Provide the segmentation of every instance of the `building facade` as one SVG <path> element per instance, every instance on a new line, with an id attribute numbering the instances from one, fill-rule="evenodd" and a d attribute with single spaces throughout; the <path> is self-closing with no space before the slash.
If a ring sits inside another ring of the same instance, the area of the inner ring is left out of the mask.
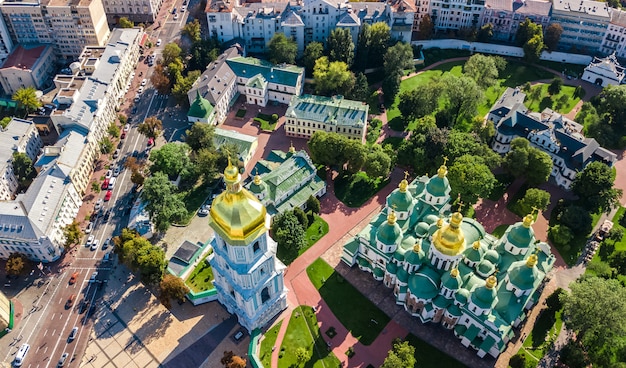
<path id="1" fill-rule="evenodd" d="M 492 24 L 493 28 L 493 38 L 497 40 L 513 41 L 521 23 L 528 19 L 542 26 L 545 31 L 549 24 L 552 5 L 551 1 L 537 0 L 524 0 L 514 1 L 492 0 L 486 0 L 484 11 L 481 18 L 481 26 Z"/>
<path id="2" fill-rule="evenodd" d="M 526 216 L 523 222 L 511 225 L 500 239 L 486 233 L 482 225 L 473 219 L 466 218 L 459 212 L 449 214 L 450 188 L 447 178 L 447 168 L 444 163 L 433 177 L 421 176 L 410 183 L 405 179 L 387 198 L 385 208 L 343 248 L 342 261 L 351 267 L 357 265 L 360 270 L 371 273 L 374 280 L 393 290 L 396 302 L 421 323 L 436 323 L 453 332 L 463 346 L 475 349 L 481 358 L 487 355 L 498 357 L 515 334 L 514 329 L 526 318 L 526 311 L 532 308 L 541 292 L 543 280 L 556 261 L 548 244 L 536 241 L 532 227 L 533 215 Z"/>
<path id="3" fill-rule="evenodd" d="M 626 58 L 626 44 L 625 40 L 626 30 L 626 12 L 619 9 L 610 9 L 610 22 L 604 36 L 600 50 L 601 54 L 609 55 L 614 53 L 619 58 Z"/>
<path id="4" fill-rule="evenodd" d="M 37 91 L 49 86 L 51 77 L 55 70 L 56 62 L 56 57 L 50 45 L 18 45 L 4 62 L 0 68 L 0 83 L 5 93 L 12 95 L 20 88 L 34 87 Z"/>
<path id="5" fill-rule="evenodd" d="M 560 0 L 553 2 L 551 18 L 551 23 L 557 23 L 561 25 L 563 29 L 559 43 L 559 47 L 566 50 L 577 50 L 582 52 L 593 53 L 599 52 L 610 21 L 610 11 L 607 3 L 587 0 L 578 1 L 576 0 Z"/>
<path id="6" fill-rule="evenodd" d="M 310 95 L 292 96 L 285 117 L 285 131 L 287 136 L 309 139 L 316 131 L 335 132 L 348 138 L 357 140 L 364 143 L 367 129 L 367 120 L 369 107 L 366 103 L 344 99 L 342 96 L 327 97 Z"/>
<path id="7" fill-rule="evenodd" d="M 317 174 L 317 170 L 305 150 L 297 152 L 292 145 L 288 152 L 278 151 L 272 151 L 267 159 L 259 161 L 255 166 L 255 175 L 253 181 L 247 184 L 246 188 L 252 192 L 263 204 L 271 215 L 291 210 L 297 207 L 306 210 L 306 202 L 310 196 L 320 197 L 326 194 L 326 184 Z"/>
<path id="8" fill-rule="evenodd" d="M 21 44 L 52 44 L 57 54 L 70 59 L 78 57 L 85 46 L 94 45 L 101 46 L 106 42 L 110 34 L 103 5 L 101 0 L 45 0 L 41 2 L 16 1 L 12 2 L 3 2 L 0 7 L 2 13 L 13 42 Z"/>
<path id="9" fill-rule="evenodd" d="M 158 13 L 164 0 L 134 0 L 125 2 L 120 0 L 102 0 L 107 19 L 110 24 L 117 23 L 121 17 L 124 17 L 135 23 L 152 23 L 156 22 Z"/>
<path id="10" fill-rule="evenodd" d="M 284 272 L 286 267 L 276 256 L 276 242 L 269 236 L 270 218 L 260 201 L 241 185 L 241 176 L 237 167 L 229 163 L 224 172 L 224 179 L 227 186 L 226 190 L 215 198 L 210 211 L 209 224 L 215 232 L 215 236 L 211 244 L 213 248 L 213 257 L 210 261 L 214 276 L 214 285 L 218 293 L 218 300 L 229 312 L 237 315 L 240 324 L 250 332 L 265 325 L 279 313 L 287 307 L 287 291 L 284 285 Z"/>
<path id="11" fill-rule="evenodd" d="M 0 151 L 0 200 L 10 200 L 16 193 L 19 184 L 14 172 L 12 163 L 13 157 L 13 153 L 24 153 L 34 162 L 40 153 L 43 143 L 34 122 L 17 118 L 12 118 L 7 127 L 0 130 L 0 147 L 6 147 Z"/>
<path id="12" fill-rule="evenodd" d="M 591 63 L 585 68 L 581 79 L 605 88 L 608 85 L 612 85 L 616 86 L 621 84 L 624 79 L 624 68 L 619 63 L 614 53 L 604 58 L 599 58 L 595 57 Z"/>
<path id="13" fill-rule="evenodd" d="M 427 14 L 429 14 L 433 22 L 435 31 L 457 30 L 464 29 L 478 28 L 485 6 L 485 0 L 421 0 L 419 7 L 427 10 Z"/>
<path id="14" fill-rule="evenodd" d="M 488 115 L 488 119 L 493 122 L 497 130 L 491 145 L 493 150 L 501 154 L 507 153 L 510 149 L 510 144 L 513 139 L 519 137 L 526 138 L 532 146 L 549 154 L 553 162 L 552 175 L 558 185 L 569 190 L 577 172 L 582 171 L 590 162 L 599 161 L 612 167 L 618 158 L 613 152 L 601 147 L 594 138 L 585 138 L 582 134 L 583 126 L 547 108 L 540 113 L 529 111 L 523 104 L 526 95 L 517 89 L 507 88 Z"/>

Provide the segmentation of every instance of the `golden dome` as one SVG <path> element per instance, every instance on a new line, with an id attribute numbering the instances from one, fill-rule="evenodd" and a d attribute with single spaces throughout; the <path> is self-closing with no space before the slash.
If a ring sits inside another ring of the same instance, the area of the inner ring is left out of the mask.
<path id="1" fill-rule="evenodd" d="M 472 248 L 475 250 L 479 250 L 480 248 L 480 242 L 481 241 L 477 240 L 473 243 Z"/>
<path id="2" fill-rule="evenodd" d="M 394 210 L 390 210 L 387 219 L 389 225 L 393 225 L 396 223 L 397 217 Z"/>
<path id="3" fill-rule="evenodd" d="M 438 228 L 442 228 L 443 224 L 444 226 L 444 222 L 443 218 L 440 217 L 437 221 L 436 225 Z"/>
<path id="4" fill-rule="evenodd" d="M 486 288 L 491 290 L 492 289 L 497 285 L 497 279 L 493 274 L 486 279 Z"/>
<path id="5" fill-rule="evenodd" d="M 458 269 L 457 268 L 453 268 L 450 272 L 451 277 L 455 278 L 458 277 L 459 273 Z"/>
<path id="6" fill-rule="evenodd" d="M 413 252 L 418 253 L 420 253 L 421 249 L 421 239 L 418 239 L 415 243 L 413 248 Z"/>
<path id="7" fill-rule="evenodd" d="M 537 255 L 533 254 L 528 258 L 526 263 L 527 267 L 532 268 L 537 264 L 538 260 L 538 259 Z"/>
<path id="8" fill-rule="evenodd" d="M 261 183 L 261 176 L 257 174 L 254 177 L 254 181 L 253 181 L 255 185 L 260 185 Z"/>
<path id="9" fill-rule="evenodd" d="M 251 193 L 240 186 L 240 177 L 238 169 L 229 162 L 229 166 L 224 170 L 224 177 L 227 184 L 227 189 L 215 198 L 210 210 L 210 218 L 209 222 L 212 228 L 230 245 L 246 245 L 259 236 L 268 229 L 269 223 L 265 206 Z"/>
<path id="10" fill-rule="evenodd" d="M 289 149 L 289 153 L 294 154 L 296 152 L 295 148 L 292 143 L 291 141 Z"/>
<path id="11" fill-rule="evenodd" d="M 437 176 L 440 178 L 442 178 L 446 177 L 447 173 L 447 167 L 445 165 L 441 165 L 437 172 Z"/>
<path id="12" fill-rule="evenodd" d="M 450 222 L 450 224 L 444 225 L 433 234 L 433 245 L 442 254 L 450 256 L 455 256 L 461 254 L 465 248 L 465 238 L 463 232 L 460 228 L 460 223 L 462 222 L 463 216 L 458 212 L 452 215 Z"/>
<path id="13" fill-rule="evenodd" d="M 407 190 L 408 185 L 408 181 L 405 179 L 404 179 L 399 183 L 398 187 L 400 192 L 405 193 Z"/>
<path id="14" fill-rule="evenodd" d="M 534 217 L 532 213 L 531 214 L 527 214 L 523 219 L 523 226 L 527 228 L 530 228 L 534 222 Z"/>

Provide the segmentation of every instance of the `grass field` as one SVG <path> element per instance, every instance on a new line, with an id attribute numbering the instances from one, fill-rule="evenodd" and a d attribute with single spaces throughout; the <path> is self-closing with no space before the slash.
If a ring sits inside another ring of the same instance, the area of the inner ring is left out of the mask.
<path id="1" fill-rule="evenodd" d="M 550 108 L 560 113 L 565 114 L 569 113 L 580 100 L 580 97 L 574 97 L 575 86 L 562 86 L 560 93 L 554 96 L 549 95 L 548 90 L 548 84 L 540 84 L 532 87 L 531 90 L 536 89 L 540 89 L 542 98 L 535 100 L 529 99 L 530 93 L 527 93 L 525 104 L 526 107 L 533 111 L 542 111 L 546 108 Z M 563 96 L 567 96 L 567 103 L 563 104 L 558 103 Z"/>
<path id="2" fill-rule="evenodd" d="M 306 246 L 300 249 L 296 252 L 285 248 L 279 245 L 277 251 L 277 257 L 286 265 L 290 264 L 329 232 L 329 228 L 328 223 L 319 216 L 315 214 L 315 220 L 311 223 L 306 231 L 305 235 L 307 242 Z"/>
<path id="3" fill-rule="evenodd" d="M 271 367 L 271 361 L 272 349 L 275 345 L 278 333 L 283 322 L 281 321 L 265 333 L 260 348 L 259 353 L 259 357 L 264 367 Z"/>
<path id="4" fill-rule="evenodd" d="M 315 314 L 310 306 L 298 306 L 292 313 L 286 333 L 284 337 L 279 355 L 278 368 L 288 368 L 301 366 L 296 357 L 296 349 L 303 348 L 309 352 L 311 359 L 305 363 L 306 367 L 316 368 L 335 367 L 340 366 L 340 362 L 332 352 L 330 352 L 320 332 Z M 269 368 L 269 365 L 264 366 Z"/>
<path id="5" fill-rule="evenodd" d="M 364 345 L 369 345 L 373 342 L 390 320 L 389 317 L 341 276 L 335 272 L 333 268 L 320 258 L 319 258 L 309 266 L 306 271 L 309 278 L 314 285 L 319 291 L 322 297 L 338 320 Z"/>
<path id="6" fill-rule="evenodd" d="M 408 341 L 411 346 L 415 347 L 415 357 L 420 368 L 438 368 L 442 367 L 449 368 L 460 368 L 465 367 L 465 365 L 435 348 L 422 340 L 413 334 L 410 334 L 404 339 Z"/>
<path id="7" fill-rule="evenodd" d="M 198 264 L 191 274 L 185 282 L 188 287 L 194 292 L 200 292 L 208 290 L 213 289 L 213 281 L 214 279 L 211 266 L 205 261 L 208 253 Z"/>

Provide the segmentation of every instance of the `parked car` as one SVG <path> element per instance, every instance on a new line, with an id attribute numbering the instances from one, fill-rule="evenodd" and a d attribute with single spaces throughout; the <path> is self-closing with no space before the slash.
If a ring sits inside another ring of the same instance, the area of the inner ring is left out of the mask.
<path id="1" fill-rule="evenodd" d="M 114 152 L 113 157 L 115 159 L 117 159 L 118 158 L 120 153 L 120 149 L 116 149 Z"/>
<path id="2" fill-rule="evenodd" d="M 141 86 L 144 87 L 142 86 L 146 86 L 147 82 L 147 79 L 144 78 L 141 82 Z"/>
<path id="3" fill-rule="evenodd" d="M 92 244 L 95 239 L 95 236 L 94 235 L 90 235 L 87 240 L 86 245 L 88 247 Z"/>
<path id="4" fill-rule="evenodd" d="M 79 272 L 77 271 L 73 273 L 70 278 L 69 283 L 71 285 L 75 283 L 79 274 Z"/>
<path id="5" fill-rule="evenodd" d="M 117 165 L 114 170 L 113 172 L 113 176 L 115 177 L 119 176 L 119 175 L 121 172 L 121 165 Z"/>
<path id="6" fill-rule="evenodd" d="M 109 261 L 110 259 L 110 253 L 105 253 L 105 255 L 103 257 L 102 262 L 105 263 Z"/>
<path id="7" fill-rule="evenodd" d="M 158 39 L 156 43 L 156 47 L 159 47 L 161 45 L 162 41 L 161 39 Z M 175 13 L 175 9 L 174 8 L 173 14 Z"/>
<path id="8" fill-rule="evenodd" d="M 180 10 L 181 12 L 185 12 L 186 8 L 185 4 L 183 4 L 183 7 L 182 5 Z"/>
<path id="9" fill-rule="evenodd" d="M 178 20 L 179 16 L 178 12 L 177 14 L 175 14 L 173 18 L 174 20 Z"/>
<path id="10" fill-rule="evenodd" d="M 105 223 L 108 222 L 108 221 L 110 217 L 110 210 L 107 210 L 104 215 L 103 220 Z"/>
<path id="11" fill-rule="evenodd" d="M 127 124 L 125 125 L 123 130 L 126 132 L 128 132 L 130 129 L 130 124 Z"/>
<path id="12" fill-rule="evenodd" d="M 102 184 L 101 189 L 104 190 L 108 188 L 109 184 L 109 178 L 105 178 Z"/>
<path id="13" fill-rule="evenodd" d="M 85 231 L 86 234 L 92 233 L 90 232 L 93 230 L 94 226 L 94 222 L 89 222 L 89 223 L 86 228 Z"/>
<path id="14" fill-rule="evenodd" d="M 96 203 L 94 209 L 96 211 L 100 210 L 100 208 L 101 208 L 103 204 L 103 200 L 100 198 L 99 198 Z"/>
<path id="15" fill-rule="evenodd" d="M 209 213 L 210 209 L 210 205 L 206 204 L 202 206 L 198 212 L 198 215 L 201 216 L 207 216 Z"/>
<path id="16" fill-rule="evenodd" d="M 110 179 L 113 175 L 113 174 L 112 170 L 107 170 L 105 176 L 105 178 Z"/>
<path id="17" fill-rule="evenodd" d="M 65 307 L 67 309 L 71 308 L 71 307 L 73 304 L 76 296 L 74 295 L 76 294 L 72 294 L 68 299 L 66 302 Z"/>
<path id="18" fill-rule="evenodd" d="M 125 140 L 126 134 L 126 133 L 127 132 L 123 131 L 122 130 L 120 138 L 123 140 L 124 138 Z"/>
<path id="19" fill-rule="evenodd" d="M 111 242 L 111 238 L 107 238 L 103 244 L 102 249 L 105 250 L 107 249 Z"/>
<path id="20" fill-rule="evenodd" d="M 68 339 L 69 342 L 73 341 L 75 339 L 78 332 L 78 327 L 75 326 L 71 331 L 69 336 Z"/>
<path id="21" fill-rule="evenodd" d="M 112 190 L 107 190 L 107 191 L 104 198 L 105 201 L 109 201 L 111 199 L 112 195 Z"/>
<path id="22" fill-rule="evenodd" d="M 147 142 L 147 147 L 150 147 L 154 145 L 154 138 L 150 137 Z"/>
<path id="23" fill-rule="evenodd" d="M 92 283 L 96 282 L 96 278 L 98 274 L 98 272 L 96 271 L 94 271 L 91 276 L 89 282 Z"/>
<path id="24" fill-rule="evenodd" d="M 93 250 L 97 250 L 99 246 L 99 241 L 100 243 L 99 239 L 95 239 L 90 248 L 90 250 L 95 251 Z"/>
<path id="25" fill-rule="evenodd" d="M 142 94 L 144 91 L 144 87 L 142 86 L 140 86 L 137 91 L 138 94 Z"/>
<path id="26" fill-rule="evenodd" d="M 140 101 L 140 96 L 136 96 L 133 101 L 136 103 Z"/>

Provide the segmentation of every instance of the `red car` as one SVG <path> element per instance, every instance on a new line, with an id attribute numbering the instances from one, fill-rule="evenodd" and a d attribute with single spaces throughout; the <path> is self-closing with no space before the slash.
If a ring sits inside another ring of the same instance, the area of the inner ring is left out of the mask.
<path id="1" fill-rule="evenodd" d="M 151 147 L 154 143 L 154 139 L 153 138 L 149 138 L 148 142 L 147 143 L 147 147 Z"/>
<path id="2" fill-rule="evenodd" d="M 126 135 L 126 131 L 122 131 L 121 135 L 121 139 L 125 139 Z"/>
<path id="3" fill-rule="evenodd" d="M 112 190 L 108 190 L 106 193 L 105 197 L 104 198 L 105 201 L 109 201 L 111 199 L 112 195 Z"/>
<path id="4" fill-rule="evenodd" d="M 78 270 L 77 272 L 74 272 L 71 276 L 70 281 L 69 279 L 69 284 L 71 285 L 75 283 L 79 274 Z"/>
<path id="5" fill-rule="evenodd" d="M 104 190 L 108 188 L 109 184 L 109 178 L 105 178 L 105 179 L 101 187 L 102 190 Z"/>

